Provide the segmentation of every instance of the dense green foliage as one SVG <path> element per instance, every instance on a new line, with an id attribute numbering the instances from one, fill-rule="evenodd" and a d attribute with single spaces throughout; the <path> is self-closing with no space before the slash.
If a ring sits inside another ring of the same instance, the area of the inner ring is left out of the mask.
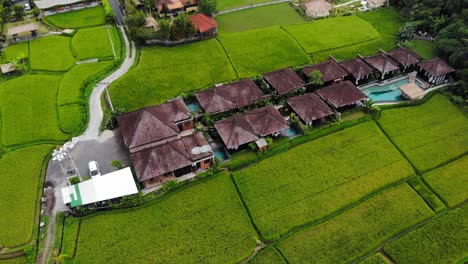
<path id="1" fill-rule="evenodd" d="M 184 45 L 171 48 L 161 47 L 143 47 L 140 61 L 138 66 L 112 85 L 110 89 L 111 97 L 115 107 L 127 111 L 135 110 L 144 106 L 161 103 L 168 99 L 173 98 L 185 92 L 197 90 L 201 88 L 207 88 L 212 85 L 237 78 L 222 48 L 215 39 L 207 41 Z"/>
<path id="2" fill-rule="evenodd" d="M 229 33 L 261 28 L 278 25 L 283 25 L 294 24 L 304 22 L 304 19 L 286 3 L 281 3 L 279 4 L 270 5 L 249 9 L 248 9 L 216 16 L 216 19 L 219 25 L 219 31 L 223 33 Z M 271 15 L 273 14 L 282 14 L 280 15 Z"/>
<path id="3" fill-rule="evenodd" d="M 17 44 L 11 45 L 6 48 L 2 51 L 1 61 L 2 63 L 11 62 L 15 60 L 20 54 L 24 54 L 27 57 L 29 57 L 29 42 L 23 42 Z"/>
<path id="4" fill-rule="evenodd" d="M 468 151 L 468 118 L 453 105 L 442 95 L 438 94 L 422 105 L 411 107 L 407 107 L 384 110 L 381 117 L 378 122 L 391 139 L 409 159 L 419 171 L 423 171 L 427 170 L 450 160 Z"/>
<path id="5" fill-rule="evenodd" d="M 101 5 L 96 7 L 89 8 L 73 11 L 67 12 L 46 17 L 46 20 L 51 24 L 59 28 L 80 28 L 96 26 L 105 24 L 106 21 L 104 8 Z"/>
<path id="6" fill-rule="evenodd" d="M 429 59 L 435 56 L 436 52 L 436 50 L 434 42 L 429 41 L 425 40 L 413 40 L 408 42 L 404 43 L 405 46 L 409 48 L 415 52 L 424 59 Z"/>
<path id="7" fill-rule="evenodd" d="M 360 43 L 374 39 L 379 37 L 379 33 L 371 24 L 356 16 L 348 16 L 344 17 L 338 17 L 314 21 L 310 23 L 299 24 L 297 25 L 285 26 L 284 29 L 292 35 L 297 40 L 307 53 L 312 53 Z"/>
<path id="8" fill-rule="evenodd" d="M 468 156 L 464 156 L 464 157 L 437 169 L 431 171 L 423 175 L 423 177 L 425 180 L 432 188 L 436 192 L 446 201 L 449 206 L 454 206 L 458 204 L 467 200 L 468 196 L 468 187 L 467 183 L 468 171 Z"/>
<path id="9" fill-rule="evenodd" d="M 433 215 L 432 211 L 417 194 L 408 185 L 404 184 L 385 192 L 349 210 L 329 221 L 297 233 L 280 243 L 279 248 L 288 260 L 292 263 L 336 263 L 349 262 L 371 250 L 390 237 L 400 231 Z"/>
<path id="10" fill-rule="evenodd" d="M 376 125 L 372 122 L 367 122 L 301 145 L 287 152 L 275 156 L 234 174 L 235 179 L 256 224 L 262 233 L 268 240 L 286 233 L 292 228 L 320 218 L 337 210 L 390 183 L 400 180 L 414 173 L 407 162 L 385 137 Z"/>
<path id="11" fill-rule="evenodd" d="M 16 246 L 27 242 L 31 237 L 36 209 L 37 193 L 42 186 L 41 175 L 45 156 L 49 154 L 52 148 L 50 145 L 38 145 L 9 152 L 0 158 L 0 235 L 0 245 L 5 246 Z"/>
<path id="12" fill-rule="evenodd" d="M 361 264 L 389 264 L 389 263 L 381 254 L 377 253 L 373 255 L 358 263 Z"/>
<path id="13" fill-rule="evenodd" d="M 15 145 L 39 141 L 54 141 L 65 140 L 68 136 L 61 132 L 58 128 L 56 105 L 57 101 L 57 90 L 62 76 L 34 74 L 36 75 L 27 75 L 7 81 L 0 86 L 0 103 L 2 123 L 2 141 L 4 145 Z"/>
<path id="14" fill-rule="evenodd" d="M 100 58 L 113 57 L 113 50 L 112 45 L 110 39 L 113 36 L 111 27 L 106 27 L 101 26 L 89 28 L 81 29 L 73 36 L 72 42 L 72 46 L 76 54 L 78 60 L 93 58 Z M 120 54 L 120 51 L 116 49 L 116 54 Z"/>
<path id="15" fill-rule="evenodd" d="M 215 263 L 230 263 L 242 260 L 252 253 L 255 247 L 256 235 L 232 183 L 228 175 L 222 174 L 175 193 L 167 195 L 160 201 L 151 203 L 145 206 L 134 209 L 96 215 L 82 219 L 81 224 L 75 261 L 83 263 L 106 263 L 110 262 L 133 263 L 183 263 L 192 262 Z"/>
<path id="16" fill-rule="evenodd" d="M 443 264 L 450 263 L 457 263 L 466 257 L 466 247 L 468 243 L 468 223 L 467 219 L 468 211 L 468 206 L 465 205 L 446 214 L 405 235 L 397 240 L 391 243 L 384 248 L 387 253 L 398 263 L 404 264 L 423 263 Z"/>
<path id="17" fill-rule="evenodd" d="M 274 27 L 265 29 L 253 30 L 244 32 L 225 34 L 218 37 L 230 59 L 239 76 L 244 77 L 254 76 L 285 67 L 300 65 L 304 65 L 310 63 L 310 58 L 305 54 L 301 48 L 291 36 L 279 27 Z"/>
<path id="18" fill-rule="evenodd" d="M 70 49 L 70 44 L 71 38 L 63 36 L 50 36 L 46 37 L 35 39 L 30 42 L 30 55 L 31 69 L 36 70 L 65 71 L 69 70 L 75 63 L 75 59 Z"/>
<path id="19" fill-rule="evenodd" d="M 257 253 L 248 263 L 251 264 L 284 264 L 286 263 L 280 255 L 275 248 L 271 247 L 263 250 Z"/>

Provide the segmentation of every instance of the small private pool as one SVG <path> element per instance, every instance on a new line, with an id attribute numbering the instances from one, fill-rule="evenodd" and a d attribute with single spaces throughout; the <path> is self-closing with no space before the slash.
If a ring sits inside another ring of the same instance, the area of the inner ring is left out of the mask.
<path id="1" fill-rule="evenodd" d="M 227 153 L 222 149 L 214 149 L 213 152 L 214 150 L 215 158 L 220 161 L 218 162 L 223 162 L 229 159 L 229 157 Z"/>
<path id="2" fill-rule="evenodd" d="M 189 102 L 188 104 L 187 102 L 187 106 L 190 112 L 193 113 L 198 113 L 202 111 L 201 106 L 196 102 Z"/>
<path id="3" fill-rule="evenodd" d="M 363 88 L 362 91 L 371 99 L 375 102 L 392 101 L 401 101 L 406 100 L 401 94 L 399 87 L 405 84 L 409 83 L 409 78 L 405 78 L 399 80 L 391 81 L 385 84 L 375 84 L 368 87 Z M 418 86 L 421 86 L 421 83 L 419 81 L 415 81 Z"/>
<path id="4" fill-rule="evenodd" d="M 282 131 L 282 134 L 287 137 L 291 138 L 296 136 L 300 134 L 299 131 L 297 131 L 294 127 L 290 127 Z"/>

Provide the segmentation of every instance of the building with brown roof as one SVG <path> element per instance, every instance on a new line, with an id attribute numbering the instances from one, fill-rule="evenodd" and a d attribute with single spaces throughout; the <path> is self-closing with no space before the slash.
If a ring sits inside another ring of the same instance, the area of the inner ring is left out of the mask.
<path id="1" fill-rule="evenodd" d="M 298 75 L 290 68 L 286 68 L 279 70 L 268 73 L 263 76 L 264 80 L 274 89 L 279 96 L 282 96 L 292 92 L 304 86 L 305 84 L 304 80 Z"/>
<path id="2" fill-rule="evenodd" d="M 399 46 L 398 48 L 391 51 L 387 53 L 387 54 L 399 64 L 403 72 L 404 71 L 405 71 L 413 69 L 416 64 L 420 62 L 420 56 L 415 53 L 412 51 L 403 47 Z"/>
<path id="3" fill-rule="evenodd" d="M 315 123 L 323 121 L 326 118 L 332 116 L 334 112 L 317 94 L 313 93 L 309 93 L 302 95 L 298 96 L 287 99 L 287 103 L 302 121 L 304 123 L 308 125 L 312 125 Z"/>
<path id="4" fill-rule="evenodd" d="M 196 98 L 205 112 L 212 114 L 220 113 L 229 111 L 248 106 L 266 97 L 253 80 L 246 78 L 236 82 L 216 87 L 196 93 Z"/>
<path id="5" fill-rule="evenodd" d="M 379 72 L 382 80 L 387 76 L 392 74 L 396 71 L 399 70 L 399 65 L 382 51 L 380 51 L 377 55 L 371 56 L 364 59 L 365 61 L 366 62 Z"/>
<path id="6" fill-rule="evenodd" d="M 200 13 L 190 16 L 190 18 L 195 28 L 201 37 L 203 38 L 216 36 L 217 34 L 218 23 L 215 19 L 211 17 L 201 13 Z"/>
<path id="7" fill-rule="evenodd" d="M 214 161 L 214 154 L 208 143 L 201 132 L 188 136 L 184 137 L 133 153 L 131 153 L 130 158 L 133 164 L 138 180 L 144 184 L 145 188 L 162 184 L 167 181 L 176 179 L 176 177 L 190 173 L 200 169 L 208 169 Z"/>
<path id="8" fill-rule="evenodd" d="M 344 80 L 345 77 L 349 76 L 349 73 L 341 67 L 338 63 L 334 58 L 330 56 L 328 60 L 321 63 L 305 67 L 302 71 L 304 75 L 310 78 L 312 71 L 317 70 L 323 75 L 323 81 L 325 85 L 330 84 L 334 82 L 338 82 Z"/>
<path id="9" fill-rule="evenodd" d="M 340 67 L 341 65 L 353 78 L 356 85 L 366 80 L 374 73 L 374 69 L 370 66 L 363 60 L 362 56 L 358 55 L 358 57 L 352 60 L 345 61 L 340 63 Z"/>
<path id="10" fill-rule="evenodd" d="M 214 126 L 226 147 L 231 150 L 235 150 L 244 145 L 260 140 L 260 139 L 271 135 L 276 136 L 282 131 L 290 127 L 284 117 L 275 108 L 274 106 L 267 106 L 261 108 L 252 110 L 245 113 L 239 114 L 226 118 L 215 123 Z"/>
<path id="11" fill-rule="evenodd" d="M 308 0 L 304 5 L 304 6 L 306 10 L 306 14 L 310 16 L 315 18 L 328 16 L 330 15 L 330 11 L 333 9 L 333 5 L 326 1 L 322 0 Z"/>
<path id="12" fill-rule="evenodd" d="M 196 0 L 155 0 L 156 6 L 157 9 L 160 15 L 164 15 L 163 12 L 163 4 L 166 4 L 167 8 L 167 14 L 177 14 L 185 11 L 186 12 L 198 11 L 198 1 Z"/>
<path id="13" fill-rule="evenodd" d="M 432 84 L 437 84 L 445 82 L 448 78 L 451 73 L 455 72 L 455 69 L 449 65 L 443 60 L 439 58 L 435 58 L 430 60 L 422 62 L 418 64 L 420 76 L 425 79 Z"/>
<path id="14" fill-rule="evenodd" d="M 363 101 L 367 101 L 368 98 L 366 94 L 365 94 L 350 81 L 346 81 L 342 82 L 336 83 L 318 90 L 316 93 L 324 100 L 334 107 L 335 109 L 340 110 L 353 106 L 360 105 Z"/>
<path id="15" fill-rule="evenodd" d="M 182 99 L 177 99 L 164 104 L 143 108 L 117 117 L 124 143 L 131 153 L 133 153 L 148 148 L 156 146 L 163 143 L 177 139 L 180 131 L 188 130 L 193 128 L 193 119 L 187 107 Z"/>

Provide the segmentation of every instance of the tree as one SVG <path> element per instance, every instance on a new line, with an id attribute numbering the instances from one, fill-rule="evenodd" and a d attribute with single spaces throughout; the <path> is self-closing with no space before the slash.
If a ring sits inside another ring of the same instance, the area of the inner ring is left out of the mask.
<path id="1" fill-rule="evenodd" d="M 135 9 L 129 11 L 127 16 L 125 20 L 126 24 L 130 27 L 132 27 L 139 28 L 144 26 L 146 22 L 145 14 L 142 12 Z"/>
<path id="2" fill-rule="evenodd" d="M 313 70 L 310 75 L 310 77 L 309 81 L 312 85 L 317 86 L 323 85 L 323 77 L 322 73 L 318 70 Z"/>
<path id="3" fill-rule="evenodd" d="M 64 263 L 65 259 L 67 256 L 63 254 L 59 254 L 58 251 L 59 250 L 54 250 L 54 257 L 52 257 L 52 259 L 56 264 L 60 264 Z"/>
<path id="4" fill-rule="evenodd" d="M 166 40 L 170 38 L 171 30 L 170 22 L 167 20 L 161 20 L 159 26 L 160 27 L 157 33 L 157 37 L 160 39 Z"/>
<path id="5" fill-rule="evenodd" d="M 27 58 L 25 54 L 20 52 L 16 59 L 11 62 L 16 69 L 16 70 L 22 72 L 20 73 L 25 73 L 27 70 Z"/>
<path id="6" fill-rule="evenodd" d="M 416 32 L 416 24 L 413 22 L 407 22 L 402 26 L 397 34 L 397 39 L 401 42 L 403 42 L 408 41 L 413 39 Z"/>
<path id="7" fill-rule="evenodd" d="M 199 5 L 199 10 L 200 12 L 210 16 L 217 12 L 217 1 L 215 0 L 200 0 Z"/>
<path id="8" fill-rule="evenodd" d="M 162 5 L 162 9 L 161 11 L 164 15 L 166 17 L 169 10 L 168 11 L 168 7 L 165 1 L 164 3 L 163 1 Z"/>
<path id="9" fill-rule="evenodd" d="M 22 19 L 25 14 L 24 6 L 20 5 L 14 5 L 13 8 L 14 13 L 14 17 L 18 20 L 22 20 Z"/>

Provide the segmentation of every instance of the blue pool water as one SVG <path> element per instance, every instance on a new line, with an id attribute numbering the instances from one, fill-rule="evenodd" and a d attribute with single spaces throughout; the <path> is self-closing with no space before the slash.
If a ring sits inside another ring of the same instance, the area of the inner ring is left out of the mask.
<path id="1" fill-rule="evenodd" d="M 401 95 L 401 91 L 399 88 L 400 86 L 408 83 L 410 79 L 407 78 L 400 80 L 394 82 L 388 83 L 382 86 L 376 85 L 363 89 L 363 92 L 371 99 L 375 102 L 384 101 L 398 101 L 405 100 Z M 421 83 L 415 82 L 419 85 Z"/>
<path id="2" fill-rule="evenodd" d="M 198 103 L 190 102 L 192 103 L 188 103 L 187 106 L 188 107 L 190 112 L 194 113 L 197 112 L 201 112 L 201 107 Z"/>
<path id="3" fill-rule="evenodd" d="M 222 162 L 228 159 L 229 158 L 225 151 L 222 149 L 216 149 L 214 150 L 215 158 L 217 159 L 221 162 Z"/>
<path id="4" fill-rule="evenodd" d="M 283 131 L 284 134 L 288 137 L 293 137 L 299 134 L 297 130 L 291 127 L 289 128 L 288 128 L 284 130 Z"/>

